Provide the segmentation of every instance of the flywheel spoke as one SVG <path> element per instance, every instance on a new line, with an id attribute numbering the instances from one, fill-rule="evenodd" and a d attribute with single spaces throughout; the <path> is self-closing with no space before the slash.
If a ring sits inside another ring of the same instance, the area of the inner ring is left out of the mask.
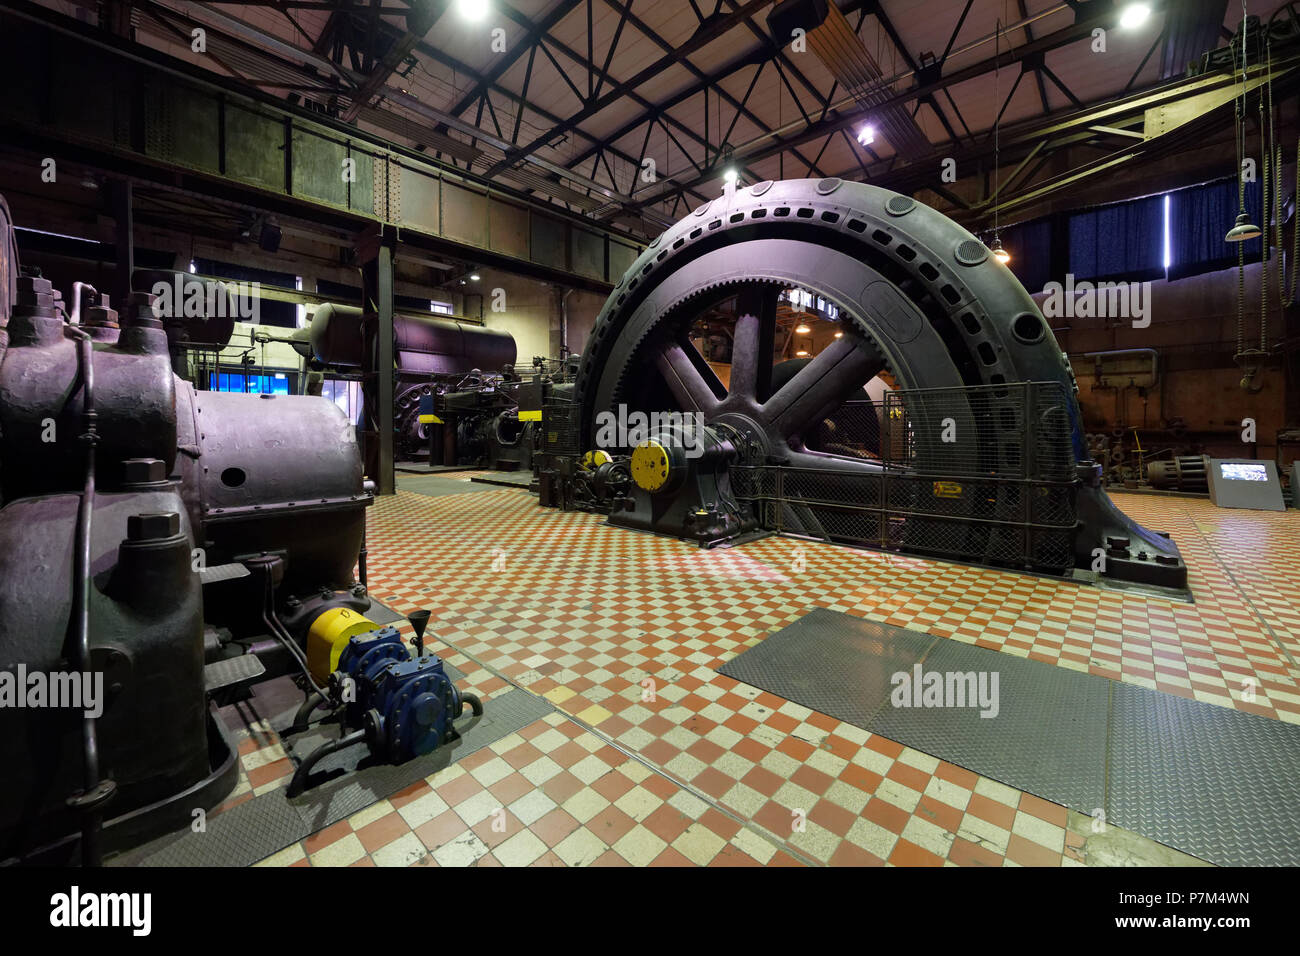
<path id="1" fill-rule="evenodd" d="M 820 420 L 863 388 L 866 383 L 884 368 L 884 362 L 872 348 L 850 336 L 835 340 L 785 384 L 763 407 L 764 417 L 782 437 L 788 439 L 801 433 L 807 426 Z"/>
<path id="2" fill-rule="evenodd" d="M 670 341 L 657 356 L 657 365 L 673 395 L 680 405 L 682 411 L 703 413 L 707 419 L 715 413 L 720 403 L 719 395 L 723 390 L 722 383 L 693 346 Z"/>
<path id="3" fill-rule="evenodd" d="M 781 288 L 774 285 L 750 286 L 738 296 L 738 316 L 734 332 L 729 394 L 765 401 L 770 394 L 773 347 L 776 323 L 776 307 Z"/>

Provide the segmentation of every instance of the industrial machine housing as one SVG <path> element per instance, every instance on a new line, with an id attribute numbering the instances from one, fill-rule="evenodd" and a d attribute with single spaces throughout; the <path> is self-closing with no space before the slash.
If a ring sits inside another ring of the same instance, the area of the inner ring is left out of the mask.
<path id="1" fill-rule="evenodd" d="M 256 682 L 293 672 L 308 691 L 319 691 L 352 643 L 375 632 L 365 585 L 365 510 L 373 501 L 372 485 L 364 480 L 355 428 L 327 398 L 200 392 L 172 371 L 189 320 L 162 316 L 151 293 L 132 292 L 119 313 L 95 289 L 77 284 L 71 310 L 46 278 L 19 269 L 7 205 L 0 199 L 0 635 L 0 668 L 29 673 L 104 676 L 101 709 L 39 706 L 0 708 L 0 759 L 13 771 L 0 796 L 0 859 L 99 860 L 102 852 L 188 822 L 194 810 L 214 807 L 237 782 L 237 756 L 212 704 Z M 390 667 L 355 677 L 368 701 L 369 743 L 389 759 L 406 759 L 453 739 L 451 721 L 476 700 L 449 687 L 435 658 L 417 654 L 412 668 L 389 652 Z M 341 713 L 347 701 L 337 690 L 318 701 Z M 402 737 L 386 739 L 383 730 L 401 724 Z"/>
<path id="2" fill-rule="evenodd" d="M 1100 466 L 1089 457 L 1071 368 L 1028 293 L 985 244 L 948 218 L 906 196 L 839 179 L 761 182 L 712 200 L 652 241 L 618 284 L 599 316 L 582 359 L 571 408 L 556 403 L 543 429 L 559 461 L 541 466 L 544 504 L 592 500 L 582 458 L 591 449 L 626 459 L 635 478 L 639 455 L 664 479 L 604 497 L 611 523 L 719 544 L 765 529 L 1058 573 L 1079 569 L 1108 580 L 1186 591 L 1186 568 L 1172 539 L 1139 526 L 1117 509 L 1103 488 Z M 776 301 L 788 288 L 805 289 L 837 305 L 843 333 L 813 359 L 794 368 L 770 365 Z M 810 440 L 881 371 L 898 385 L 870 456 L 854 457 L 817 450 Z M 632 448 L 596 448 L 597 417 L 619 407 L 646 412 L 674 410 L 699 417 L 708 427 L 704 455 L 686 456 L 682 436 L 669 428 Z M 730 380 L 726 388 L 686 340 L 694 318 L 732 296 L 738 304 Z"/>

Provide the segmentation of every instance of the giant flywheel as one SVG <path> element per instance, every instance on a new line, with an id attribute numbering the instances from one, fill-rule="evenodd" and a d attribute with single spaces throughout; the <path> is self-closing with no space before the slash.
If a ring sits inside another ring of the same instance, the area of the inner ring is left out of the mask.
<path id="1" fill-rule="evenodd" d="M 1186 587 L 1186 569 L 1172 540 L 1140 527 L 1118 510 L 1101 486 L 1097 467 L 1089 460 L 1070 366 L 1029 294 L 979 239 L 945 216 L 906 196 L 837 179 L 766 182 L 731 191 L 702 206 L 654 240 L 623 277 L 600 314 L 585 350 L 574 393 L 582 436 L 594 448 L 601 414 L 677 411 L 706 423 L 707 440 L 698 448 L 673 425 L 622 451 L 664 472 L 656 488 L 638 487 L 610 521 L 718 544 L 764 529 L 1060 573 L 1090 571 L 1106 578 L 1179 589 Z M 793 289 L 830 305 L 838 334 L 812 357 L 780 362 L 778 311 Z M 697 346 L 700 322 L 723 315 L 730 341 L 724 377 Z M 849 406 L 874 427 L 866 441 L 828 442 L 826 431 L 844 424 Z M 859 412 L 883 375 L 891 389 L 870 415 Z"/>

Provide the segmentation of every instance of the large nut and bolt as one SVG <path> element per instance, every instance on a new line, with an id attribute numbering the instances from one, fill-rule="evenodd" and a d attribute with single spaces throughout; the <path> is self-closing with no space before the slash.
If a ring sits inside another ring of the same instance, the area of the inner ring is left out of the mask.
<path id="1" fill-rule="evenodd" d="M 151 512 L 128 516 L 127 538 L 131 541 L 138 541 L 160 540 L 177 535 L 180 530 L 180 515 L 175 512 Z"/>
<path id="2" fill-rule="evenodd" d="M 123 460 L 123 479 L 126 484 L 141 484 L 161 482 L 166 479 L 166 464 L 161 460 L 150 458 L 137 458 Z"/>

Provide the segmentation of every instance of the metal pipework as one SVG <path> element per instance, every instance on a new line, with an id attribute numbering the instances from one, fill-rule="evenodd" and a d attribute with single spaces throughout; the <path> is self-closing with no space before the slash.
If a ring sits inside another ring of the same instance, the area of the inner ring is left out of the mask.
<path id="1" fill-rule="evenodd" d="M 95 447 L 98 439 L 95 423 L 93 341 L 86 331 L 69 326 L 67 332 L 76 340 L 83 397 L 82 419 L 86 428 L 80 439 L 85 443 L 85 469 L 84 484 L 77 510 L 73 576 L 74 580 L 73 609 L 70 624 L 74 632 L 73 647 L 73 666 L 78 672 L 87 673 L 91 670 L 90 648 L 91 526 L 95 495 Z M 82 791 L 69 798 L 69 805 L 82 814 L 82 862 L 84 866 L 99 866 L 101 861 L 99 836 L 102 819 L 101 808 L 114 794 L 115 786 L 111 781 L 101 780 L 96 717 L 83 715 L 82 723 L 84 784 Z"/>
<path id="2" fill-rule="evenodd" d="M 1133 348 L 1126 349 L 1089 352 L 1084 354 L 1084 358 L 1092 360 L 1094 367 L 1094 379 L 1097 386 L 1105 388 L 1124 387 L 1130 386 L 1148 388 L 1155 386 L 1159 381 L 1159 353 L 1153 348 Z M 1133 373 L 1122 371 L 1106 371 L 1103 366 L 1110 360 L 1139 359 L 1149 360 L 1150 364 L 1149 369 Z M 1121 386 L 1107 383 L 1107 379 L 1124 379 Z"/>

